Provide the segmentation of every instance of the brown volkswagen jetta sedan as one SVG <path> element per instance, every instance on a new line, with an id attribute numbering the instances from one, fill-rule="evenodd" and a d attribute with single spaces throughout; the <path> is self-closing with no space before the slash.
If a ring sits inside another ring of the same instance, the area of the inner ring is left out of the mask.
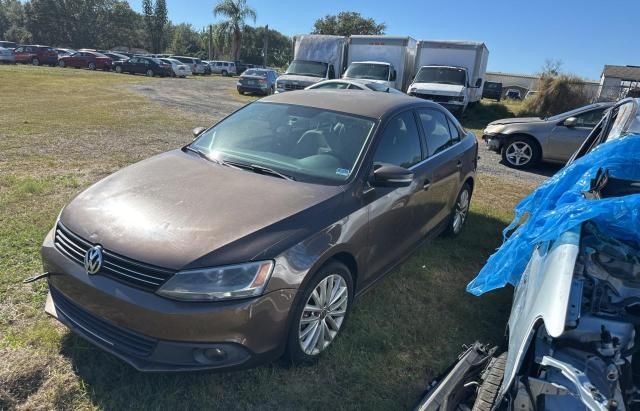
<path id="1" fill-rule="evenodd" d="M 65 207 L 41 248 L 50 291 L 45 310 L 81 336 L 143 371 L 170 371 L 248 367 L 286 354 L 295 362 L 309 361 L 325 350 L 344 327 L 355 298 L 369 288 L 421 242 L 444 231 L 457 235 L 467 217 L 477 162 L 477 141 L 442 106 L 400 94 L 311 90 L 274 95 L 245 106 L 208 129 L 194 129 L 195 139 L 188 145 L 134 164 L 94 184 Z"/>

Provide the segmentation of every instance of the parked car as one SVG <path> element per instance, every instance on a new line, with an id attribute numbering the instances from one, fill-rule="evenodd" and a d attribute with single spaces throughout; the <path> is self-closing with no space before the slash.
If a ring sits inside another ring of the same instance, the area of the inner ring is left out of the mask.
<path id="1" fill-rule="evenodd" d="M 275 90 L 275 83 L 278 76 L 275 71 L 266 69 L 248 69 L 238 78 L 237 87 L 239 94 L 252 93 L 257 93 L 267 95 L 274 94 Z"/>
<path id="2" fill-rule="evenodd" d="M 101 53 L 112 59 L 113 62 L 118 61 L 124 61 L 130 59 L 128 58 L 131 58 L 126 55 L 120 53 L 108 51 L 106 51 Z"/>
<path id="3" fill-rule="evenodd" d="M 160 58 L 161 61 L 172 66 L 173 76 L 176 77 L 184 78 L 192 74 L 191 70 L 189 66 L 175 59 L 169 58 Z"/>
<path id="4" fill-rule="evenodd" d="M 224 76 L 229 76 L 238 74 L 235 63 L 228 61 L 212 61 L 210 65 L 213 74 L 220 74 Z"/>
<path id="5" fill-rule="evenodd" d="M 159 59 L 155 58 L 135 56 L 125 61 L 119 61 L 113 62 L 113 68 L 118 73 L 143 74 L 150 77 L 157 76 L 173 76 L 173 69 L 171 64 L 164 63 Z"/>
<path id="6" fill-rule="evenodd" d="M 208 129 L 194 129 L 195 140 L 183 147 L 134 164 L 93 185 L 64 208 L 40 250 L 46 271 L 50 273 L 46 311 L 85 339 L 144 371 L 177 371 L 249 367 L 285 354 L 296 363 L 313 360 L 326 350 L 344 327 L 356 296 L 361 295 L 422 242 L 442 232 L 459 234 L 466 219 L 474 184 L 478 147 L 476 137 L 439 105 L 400 94 L 353 93 L 347 100 L 342 92 L 327 90 L 276 94 L 245 106 Z"/>
<path id="7" fill-rule="evenodd" d="M 527 118 L 513 118 L 498 120 L 490 123 L 483 131 L 483 137 L 489 149 L 502 154 L 503 161 L 510 167 L 522 169 L 530 167 L 542 161 L 557 162 L 561 163 L 566 162 L 582 143 L 592 129 L 600 119 L 607 108 L 611 107 L 614 103 L 596 103 L 550 117 L 542 118 L 537 117 Z"/>
<path id="8" fill-rule="evenodd" d="M 526 100 L 531 98 L 537 94 L 539 92 L 537 91 L 528 91 L 525 96 L 524 99 Z"/>
<path id="9" fill-rule="evenodd" d="M 112 59 L 98 52 L 83 51 L 79 51 L 71 55 L 58 58 L 58 65 L 62 68 L 66 67 L 81 68 L 86 68 L 90 70 L 101 69 L 107 71 L 111 70 L 112 66 Z"/>
<path id="10" fill-rule="evenodd" d="M 191 70 L 194 75 L 199 74 L 205 74 L 205 66 L 200 59 L 191 57 L 177 56 L 170 56 L 170 58 L 175 59 L 181 62 L 190 66 Z"/>
<path id="11" fill-rule="evenodd" d="M 10 41 L 0 41 L 0 47 L 5 48 L 7 48 L 13 50 L 18 47 L 18 44 L 14 42 Z"/>
<path id="12" fill-rule="evenodd" d="M 9 64 L 13 64 L 16 62 L 15 58 L 15 54 L 13 50 L 9 48 L 0 47 L 0 63 Z"/>
<path id="13" fill-rule="evenodd" d="M 372 91 L 392 93 L 402 93 L 402 92 L 390 86 L 373 81 L 356 79 L 352 80 L 341 79 L 339 80 L 325 80 L 314 84 L 305 88 L 306 90 L 321 89 L 342 89 L 357 90 Z"/>
<path id="14" fill-rule="evenodd" d="M 58 55 L 55 49 L 48 46 L 34 45 L 21 45 L 14 50 L 15 54 L 16 62 L 37 65 L 46 64 L 52 66 L 57 65 L 58 61 Z"/>
<path id="15" fill-rule="evenodd" d="M 534 218 L 532 225 L 517 228 L 536 230 L 535 238 L 551 238 L 528 245 L 532 250 L 516 280 L 513 305 L 506 329 L 506 340 L 502 349 L 476 343 L 465 352 L 446 374 L 432 385 L 416 410 L 491 410 L 512 411 L 557 410 L 636 410 L 640 385 L 638 348 L 640 285 L 638 278 L 640 270 L 640 236 L 637 230 L 637 206 L 640 187 L 636 168 L 640 135 L 640 100 L 627 99 L 614 106 L 589 136 L 572 161 L 585 159 L 573 167 L 566 167 L 545 187 L 541 187 L 524 201 L 527 209 L 543 208 L 543 214 L 527 217 Z M 511 276 L 511 269 L 504 264 L 490 268 L 492 274 L 506 268 L 505 275 Z M 524 243 L 520 242 L 503 255 L 518 253 Z M 564 220 L 572 220 L 571 228 L 555 227 Z M 539 231 L 544 224 L 548 226 L 544 233 Z M 559 196 L 567 192 L 579 195 Z"/>
<path id="16" fill-rule="evenodd" d="M 502 83 L 498 82 L 486 81 L 484 84 L 482 94 L 482 98 L 492 99 L 497 101 L 497 102 L 501 101 L 503 88 L 502 87 Z"/>
<path id="17" fill-rule="evenodd" d="M 522 98 L 520 90 L 514 89 L 508 89 L 506 93 L 505 94 L 505 99 L 518 100 L 522 100 Z"/>

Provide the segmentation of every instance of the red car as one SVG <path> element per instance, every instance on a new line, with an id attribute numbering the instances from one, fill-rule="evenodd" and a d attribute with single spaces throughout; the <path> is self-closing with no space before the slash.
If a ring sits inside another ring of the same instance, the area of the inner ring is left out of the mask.
<path id="1" fill-rule="evenodd" d="M 96 68 L 106 70 L 111 70 L 112 64 L 112 59 L 98 52 L 84 51 L 80 51 L 68 56 L 63 56 L 58 59 L 58 64 L 60 67 L 64 67 L 87 68 L 94 71 Z"/>
<path id="2" fill-rule="evenodd" d="M 53 66 L 57 64 L 58 60 L 58 55 L 55 49 L 48 46 L 36 45 L 25 45 L 15 48 L 15 61 L 18 63 L 29 63 L 35 65 L 47 64 Z"/>

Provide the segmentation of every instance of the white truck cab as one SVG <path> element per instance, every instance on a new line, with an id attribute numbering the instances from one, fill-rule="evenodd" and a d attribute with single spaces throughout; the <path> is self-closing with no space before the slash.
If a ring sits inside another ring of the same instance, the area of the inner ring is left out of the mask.
<path id="1" fill-rule="evenodd" d="M 358 80 L 356 79 L 367 80 L 378 83 L 391 88 L 396 88 L 397 71 L 391 63 L 376 61 L 362 61 L 351 63 L 342 77 L 343 79 Z"/>

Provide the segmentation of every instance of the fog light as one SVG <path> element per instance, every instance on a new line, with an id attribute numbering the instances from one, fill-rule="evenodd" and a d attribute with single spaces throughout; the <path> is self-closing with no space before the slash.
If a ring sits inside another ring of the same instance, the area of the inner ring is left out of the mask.
<path id="1" fill-rule="evenodd" d="M 219 348 L 212 348 L 204 350 L 204 356 L 208 359 L 214 361 L 221 361 L 227 358 L 227 353 L 223 350 Z"/>

